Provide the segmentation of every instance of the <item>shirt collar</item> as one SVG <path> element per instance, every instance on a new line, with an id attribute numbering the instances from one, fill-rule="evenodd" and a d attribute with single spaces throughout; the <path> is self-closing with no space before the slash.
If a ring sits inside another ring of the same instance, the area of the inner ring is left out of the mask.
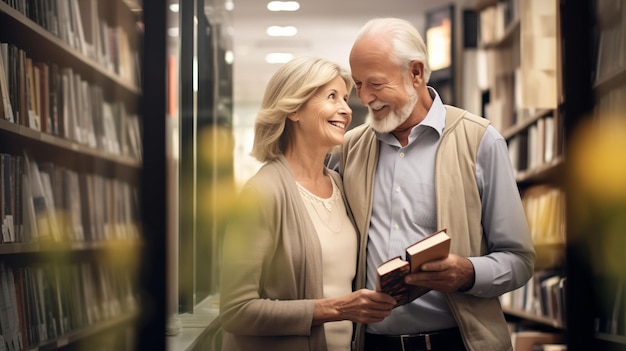
<path id="1" fill-rule="evenodd" d="M 426 116 L 422 122 L 413 128 L 412 135 L 418 126 L 427 126 L 432 128 L 438 132 L 439 136 L 442 135 L 445 124 L 446 111 L 445 107 L 436 90 L 428 85 L 428 90 L 433 102 Z"/>

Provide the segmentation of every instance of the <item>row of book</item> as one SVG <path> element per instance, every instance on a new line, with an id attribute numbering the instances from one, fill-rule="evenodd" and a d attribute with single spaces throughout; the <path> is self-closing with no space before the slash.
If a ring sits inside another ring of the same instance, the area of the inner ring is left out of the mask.
<path id="1" fill-rule="evenodd" d="M 93 262 L 58 263 L 37 266 L 14 266 L 0 262 L 0 342 L 6 351 L 14 351 L 28 349 L 49 340 L 61 337 L 71 332 L 138 311 L 138 294 L 133 273 L 127 267 L 107 265 Z"/>
<path id="2" fill-rule="evenodd" d="M 489 119 L 497 130 L 504 133 L 533 115 L 535 109 L 557 109 L 562 98 L 561 83 L 560 40 L 557 36 L 559 25 L 558 2 L 554 0 L 530 0 L 526 1 L 510 0 L 501 0 L 479 11 L 481 44 L 476 56 L 476 77 L 479 90 L 489 93 L 481 99 L 483 116 Z"/>
<path id="3" fill-rule="evenodd" d="M 549 319 L 563 326 L 566 320 L 566 307 L 565 303 L 566 295 L 567 279 L 559 270 L 544 270 L 536 272 L 526 285 L 515 290 L 501 295 L 500 299 L 503 307 L 510 310 L 522 312 L 530 315 Z"/>
<path id="4" fill-rule="evenodd" d="M 598 94 L 596 100 L 596 105 L 594 109 L 595 115 L 601 118 L 608 117 L 614 117 L 623 118 L 626 114 L 626 85 L 623 84 L 626 80 L 626 74 L 623 74 L 622 82 L 622 85 L 601 94 Z M 626 70 L 626 65 L 624 65 L 624 69 Z"/>
<path id="5" fill-rule="evenodd" d="M 25 155 L 0 154 L 0 158 L 2 166 L 0 187 L 2 216 L 2 233 L 0 243 L 57 242 L 63 243 L 78 242 L 93 242 L 119 240 L 139 240 L 138 196 L 134 187 L 122 180 L 107 178 L 101 175 L 82 173 L 48 162 L 39 164 Z"/>
<path id="6" fill-rule="evenodd" d="M 120 101 L 106 101 L 102 88 L 85 80 L 70 67 L 59 67 L 56 63 L 36 62 L 29 58 L 24 51 L 12 44 L 0 43 L 0 87 L 1 101 L 0 116 L 8 121 L 68 139 L 84 145 L 118 155 L 128 155 L 140 160 L 142 155 L 140 122 L 137 115 L 127 112 L 125 104 Z"/>
<path id="7" fill-rule="evenodd" d="M 597 25 L 593 43 L 595 47 L 594 78 L 596 98 L 594 128 L 613 128 L 612 120 L 623 120 L 626 107 L 626 6 L 623 0 L 594 0 Z M 619 262 L 623 262 L 623 256 L 615 256 L 616 250 L 621 254 L 620 245 L 623 241 L 610 240 L 611 234 L 616 238 L 623 235 L 616 225 L 608 224 L 588 241 L 595 249 L 592 278 L 595 283 L 588 288 L 593 292 L 592 307 L 594 331 L 604 338 L 622 340 L 626 337 L 626 278 Z M 603 223 L 617 222 L 603 219 Z M 615 156 L 622 150 L 614 150 Z M 601 204 L 609 208 L 606 201 Z M 612 261 L 613 269 L 608 266 Z M 624 345 L 614 347 L 618 349 Z M 616 219 L 620 215 L 614 215 Z"/>
<path id="8" fill-rule="evenodd" d="M 524 189 L 523 194 L 522 201 L 536 253 L 535 269 L 549 269 L 563 266 L 565 257 L 566 227 L 566 202 L 565 193 L 561 188 L 547 184 L 537 184 Z"/>
<path id="9" fill-rule="evenodd" d="M 102 13 L 99 9 L 97 0 L 3 0 L 3 1 L 46 30 L 59 38 L 68 45 L 83 55 L 92 59 L 108 70 L 118 75 L 123 80 L 137 86 L 140 81 L 139 72 L 138 52 L 129 39 L 129 35 L 120 24 L 112 23 L 115 17 L 108 21 L 101 17 Z M 132 30 L 139 30 L 134 26 Z"/>
<path id="10" fill-rule="evenodd" d="M 626 62 L 626 5 L 621 0 L 597 0 L 596 4 L 598 27 L 596 42 L 595 73 L 595 81 L 599 82 L 624 69 Z"/>
<path id="11" fill-rule="evenodd" d="M 557 109 L 564 99 L 562 88 L 562 39 L 560 35 L 560 0 L 526 0 L 520 2 L 520 14 L 521 18 L 520 35 L 520 65 L 524 82 L 522 86 L 521 98 L 523 106 L 527 108 Z"/>
<path id="12" fill-rule="evenodd" d="M 600 283 L 594 287 L 595 294 L 594 323 L 595 332 L 612 335 L 626 336 L 626 280 L 623 276 L 619 277 L 606 275 L 596 275 L 595 280 Z"/>
<path id="13" fill-rule="evenodd" d="M 494 5 L 488 6 L 481 10 L 479 14 L 480 19 L 479 34 L 479 41 L 482 46 L 488 45 L 501 40 L 505 35 L 506 30 L 517 20 L 519 20 L 519 15 L 518 11 L 519 5 L 519 0 L 501 0 Z"/>
<path id="14" fill-rule="evenodd" d="M 560 157 L 564 151 L 564 130 L 561 124 L 559 117 L 555 115 L 553 111 L 549 113 L 533 122 L 524 130 L 507 139 L 509 154 L 515 174 L 520 175 L 526 171 L 535 169 L 544 165 L 549 164 Z"/>
<path id="15" fill-rule="evenodd" d="M 547 88 L 551 85 L 556 85 L 555 76 L 548 76 L 536 79 L 529 79 L 534 69 L 527 64 L 521 65 L 519 61 L 524 61 L 520 46 L 520 38 L 511 33 L 510 43 L 505 46 L 493 48 L 479 49 L 476 56 L 476 76 L 478 87 L 483 91 L 489 91 L 488 99 L 482 102 L 483 116 L 491 121 L 492 126 L 502 133 L 506 133 L 512 128 L 519 124 L 523 123 L 537 113 L 539 109 L 554 108 L 555 104 L 538 103 L 536 96 L 536 82 L 541 82 Z M 557 88 L 551 89 L 540 89 L 544 96 L 557 94 Z"/>
<path id="16" fill-rule="evenodd" d="M 565 243 L 566 211 L 565 193 L 561 188 L 546 184 L 538 184 L 524 189 L 522 196 L 522 201 L 534 245 L 556 243 Z"/>
<path id="17" fill-rule="evenodd" d="M 515 67 L 514 74 L 506 73 L 496 76 L 495 73 L 491 73 L 494 77 L 489 79 L 492 81 L 485 89 L 490 89 L 489 101 L 484 103 L 483 107 L 484 111 L 484 116 L 490 120 L 494 128 L 503 133 L 509 129 L 522 121 L 523 111 L 520 99 L 521 83 L 519 76 L 520 69 Z M 487 61 L 492 63 L 499 62 L 492 58 Z M 481 54 L 479 58 L 484 57 Z M 494 52 L 489 55 L 493 56 Z"/>
<path id="18" fill-rule="evenodd" d="M 477 85 L 483 91 L 489 91 L 489 96 L 483 103 L 482 109 L 484 117 L 490 120 L 492 124 L 498 131 L 502 132 L 521 121 L 521 94 L 522 86 L 521 73 L 519 65 L 519 39 L 514 29 L 519 27 L 518 0 L 513 1 L 499 1 L 495 4 L 482 9 L 479 13 L 480 22 L 479 31 L 480 44 L 476 59 Z"/>

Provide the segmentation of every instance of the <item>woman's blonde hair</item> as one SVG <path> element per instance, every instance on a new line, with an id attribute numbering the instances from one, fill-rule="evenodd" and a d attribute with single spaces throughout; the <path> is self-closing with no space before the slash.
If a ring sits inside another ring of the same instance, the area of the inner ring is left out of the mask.
<path id="1" fill-rule="evenodd" d="M 327 60 L 320 58 L 303 56 L 291 60 L 279 68 L 274 74 L 267 85 L 260 110 L 257 116 L 254 127 L 254 141 L 250 155 L 262 162 L 267 162 L 275 159 L 284 153 L 290 142 L 291 134 L 290 121 L 287 117 L 291 113 L 295 112 L 314 95 L 317 90 L 337 77 L 342 77 L 349 93 L 353 85 L 350 75 L 338 65 Z"/>

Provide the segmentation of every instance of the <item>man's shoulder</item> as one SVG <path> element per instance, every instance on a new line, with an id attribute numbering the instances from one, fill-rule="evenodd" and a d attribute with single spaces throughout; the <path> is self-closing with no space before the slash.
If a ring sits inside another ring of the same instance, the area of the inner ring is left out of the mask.
<path id="1" fill-rule="evenodd" d="M 373 133 L 373 129 L 372 131 L 370 124 L 364 123 L 353 128 L 346 132 L 345 137 L 346 142 L 350 141 L 354 141 L 359 139 L 364 135 L 368 133 L 368 132 Z"/>
<path id="2" fill-rule="evenodd" d="M 353 128 L 346 133 L 344 138 L 344 142 L 342 145 L 342 149 L 344 153 L 347 152 L 351 153 L 357 150 L 365 149 L 369 150 L 371 143 L 377 141 L 376 136 L 374 131 L 370 125 L 366 123 L 364 123 Z"/>
<path id="3" fill-rule="evenodd" d="M 366 123 L 354 127 L 345 133 L 343 144 L 331 149 L 330 155 L 327 162 L 327 166 L 331 169 L 339 170 L 342 175 L 346 164 L 356 160 L 362 160 L 362 157 L 368 157 L 375 146 L 377 141 L 375 133 L 370 125 Z"/>
<path id="4" fill-rule="evenodd" d="M 447 114 L 446 117 L 446 126 L 444 130 L 444 138 L 448 139 L 452 138 L 457 140 L 460 145 L 472 145 L 472 150 L 477 150 L 490 125 L 490 121 L 487 119 L 467 111 L 450 105 L 446 105 Z"/>
<path id="5" fill-rule="evenodd" d="M 449 105 L 445 105 L 446 109 L 446 127 L 451 128 L 460 125 L 467 127 L 468 125 L 477 127 L 482 130 L 486 129 L 490 125 L 490 121 L 485 118 L 455 106 Z"/>

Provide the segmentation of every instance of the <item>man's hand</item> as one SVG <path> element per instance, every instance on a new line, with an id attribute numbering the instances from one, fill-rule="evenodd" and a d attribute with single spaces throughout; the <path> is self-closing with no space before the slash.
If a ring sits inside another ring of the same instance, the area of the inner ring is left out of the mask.
<path id="1" fill-rule="evenodd" d="M 429 262 L 422 265 L 419 272 L 407 275 L 405 278 L 406 283 L 430 288 L 438 291 L 445 292 L 466 291 L 472 288 L 475 280 L 474 269 L 473 265 L 470 260 L 464 257 L 453 254 L 449 254 L 446 259 Z"/>

